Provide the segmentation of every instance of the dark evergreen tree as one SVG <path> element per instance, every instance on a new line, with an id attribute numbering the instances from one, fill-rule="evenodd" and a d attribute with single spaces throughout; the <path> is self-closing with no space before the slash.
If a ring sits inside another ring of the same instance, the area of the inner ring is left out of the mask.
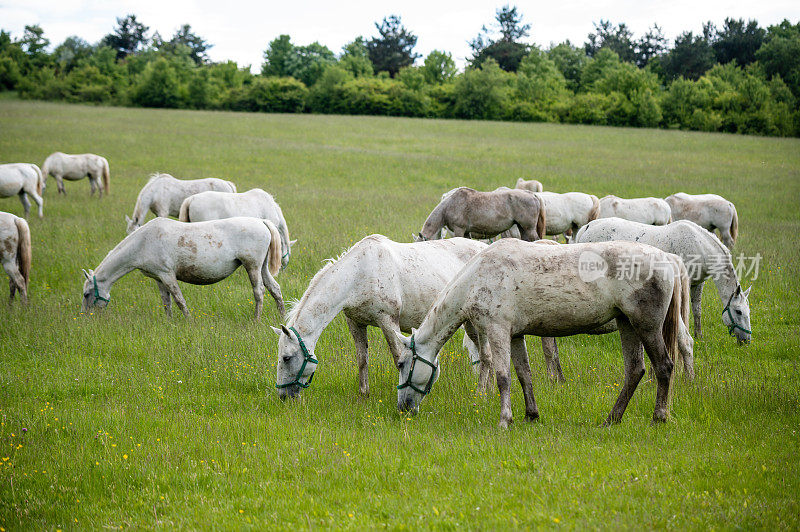
<path id="1" fill-rule="evenodd" d="M 473 51 L 472 66 L 477 67 L 481 65 L 488 59 L 493 59 L 504 70 L 510 72 L 516 72 L 522 59 L 529 53 L 531 47 L 517 41 L 529 35 L 531 25 L 522 23 L 523 18 L 522 14 L 518 12 L 516 7 L 506 6 L 496 10 L 495 25 L 492 32 L 484 25 L 478 36 L 469 43 Z M 499 38 L 493 39 L 490 33 L 499 33 Z"/>
<path id="2" fill-rule="evenodd" d="M 128 55 L 134 54 L 147 44 L 148 40 L 146 34 L 149 28 L 138 21 L 135 15 L 131 14 L 123 18 L 117 18 L 117 26 L 113 33 L 107 35 L 102 39 L 102 44 L 109 46 L 116 51 L 118 60 L 124 58 Z"/>
<path id="3" fill-rule="evenodd" d="M 404 67 L 411 66 L 420 55 L 413 52 L 418 38 L 403 26 L 399 16 L 393 15 L 384 18 L 381 24 L 375 23 L 379 36 L 371 39 L 366 43 L 369 57 L 374 66 L 376 72 L 387 71 L 392 78 Z"/>

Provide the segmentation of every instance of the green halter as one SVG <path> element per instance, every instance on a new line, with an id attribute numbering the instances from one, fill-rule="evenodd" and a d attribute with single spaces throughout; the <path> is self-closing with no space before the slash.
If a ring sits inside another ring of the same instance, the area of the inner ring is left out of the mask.
<path id="1" fill-rule="evenodd" d="M 723 311 L 723 314 L 727 313 L 730 320 L 730 325 L 728 325 L 729 335 L 734 335 L 735 328 L 747 333 L 748 334 L 752 334 L 751 331 L 742 327 L 736 323 L 730 309 L 730 305 L 734 296 L 737 292 L 735 290 L 731 295 Z M 741 291 L 741 287 L 739 287 L 737 291 Z"/>
<path id="2" fill-rule="evenodd" d="M 106 302 L 106 307 L 110 302 L 110 296 L 109 298 L 105 298 L 101 296 L 100 296 L 96 279 L 96 276 L 93 276 L 93 283 L 94 295 L 96 299 L 101 300 Z"/>
<path id="3" fill-rule="evenodd" d="M 415 341 L 412 335 L 411 340 L 412 361 L 410 370 L 406 382 L 397 386 L 398 390 L 408 387 L 424 396 L 430 392 L 436 376 L 438 368 L 438 363 L 431 362 L 417 355 L 415 347 Z M 413 372 L 417 361 L 420 361 L 426 364 L 432 368 L 431 375 L 424 389 L 419 389 L 412 383 Z"/>
<path id="4" fill-rule="evenodd" d="M 311 355 L 307 349 L 300 335 L 292 326 L 288 328 L 296 335 L 302 352 L 304 357 L 303 363 L 293 381 L 283 384 L 276 384 L 276 388 L 280 389 L 289 387 L 295 385 L 297 385 L 304 389 L 309 387 L 313 379 L 314 371 L 309 377 L 305 384 L 300 381 L 300 380 L 309 361 L 315 364 L 318 364 L 318 360 Z"/>

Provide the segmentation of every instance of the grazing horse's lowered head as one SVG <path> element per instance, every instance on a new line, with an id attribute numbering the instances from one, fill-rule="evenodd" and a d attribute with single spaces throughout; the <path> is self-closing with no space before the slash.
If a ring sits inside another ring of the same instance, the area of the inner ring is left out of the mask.
<path id="1" fill-rule="evenodd" d="M 415 342 L 416 329 L 412 329 L 411 337 L 406 337 L 402 335 L 397 335 L 397 339 L 410 351 L 398 359 L 397 367 L 399 371 L 398 398 L 397 408 L 402 412 L 414 413 L 418 412 L 420 402 L 430 391 L 434 383 L 438 380 L 440 373 L 438 355 L 433 352 L 419 352 Z M 429 346 L 420 346 L 423 351 L 427 350 L 432 351 Z"/>
<path id="2" fill-rule="evenodd" d="M 723 310 L 722 321 L 728 328 L 730 335 L 735 337 L 739 345 L 751 343 L 751 336 L 750 311 L 748 297 L 752 287 L 742 292 L 741 286 L 738 286 L 729 299 Z"/>
<path id="3" fill-rule="evenodd" d="M 307 388 L 312 381 L 318 362 L 313 352 L 314 344 L 311 344 L 311 349 L 308 348 L 305 341 L 295 329 L 281 325 L 280 329 L 272 326 L 272 330 L 279 336 L 278 345 L 279 357 L 277 367 L 277 380 L 276 388 L 281 399 L 293 398 L 299 395 L 301 388 Z"/>
<path id="4" fill-rule="evenodd" d="M 88 312 L 94 308 L 105 309 L 110 301 L 110 291 L 97 282 L 94 270 L 89 270 L 82 270 L 85 278 L 83 289 L 82 312 Z"/>

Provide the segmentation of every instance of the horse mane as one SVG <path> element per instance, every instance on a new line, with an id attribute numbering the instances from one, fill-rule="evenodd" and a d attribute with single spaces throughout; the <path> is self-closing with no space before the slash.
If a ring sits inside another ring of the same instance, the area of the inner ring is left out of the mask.
<path id="1" fill-rule="evenodd" d="M 337 264 L 340 259 L 350 252 L 350 250 L 361 242 L 361 240 L 341 253 L 335 258 L 329 258 L 324 260 L 325 265 L 315 274 L 304 293 L 299 300 L 295 299 L 288 301 L 287 306 L 287 310 L 285 322 L 287 324 L 293 323 L 304 306 L 309 296 L 332 267 Z"/>

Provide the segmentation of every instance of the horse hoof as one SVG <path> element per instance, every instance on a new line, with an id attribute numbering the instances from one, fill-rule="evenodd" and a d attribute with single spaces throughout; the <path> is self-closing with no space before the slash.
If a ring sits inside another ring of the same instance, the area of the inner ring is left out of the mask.
<path id="1" fill-rule="evenodd" d="M 540 417 L 538 412 L 536 413 L 530 414 L 526 414 L 525 417 L 525 421 L 530 422 L 536 422 L 540 420 Z"/>

